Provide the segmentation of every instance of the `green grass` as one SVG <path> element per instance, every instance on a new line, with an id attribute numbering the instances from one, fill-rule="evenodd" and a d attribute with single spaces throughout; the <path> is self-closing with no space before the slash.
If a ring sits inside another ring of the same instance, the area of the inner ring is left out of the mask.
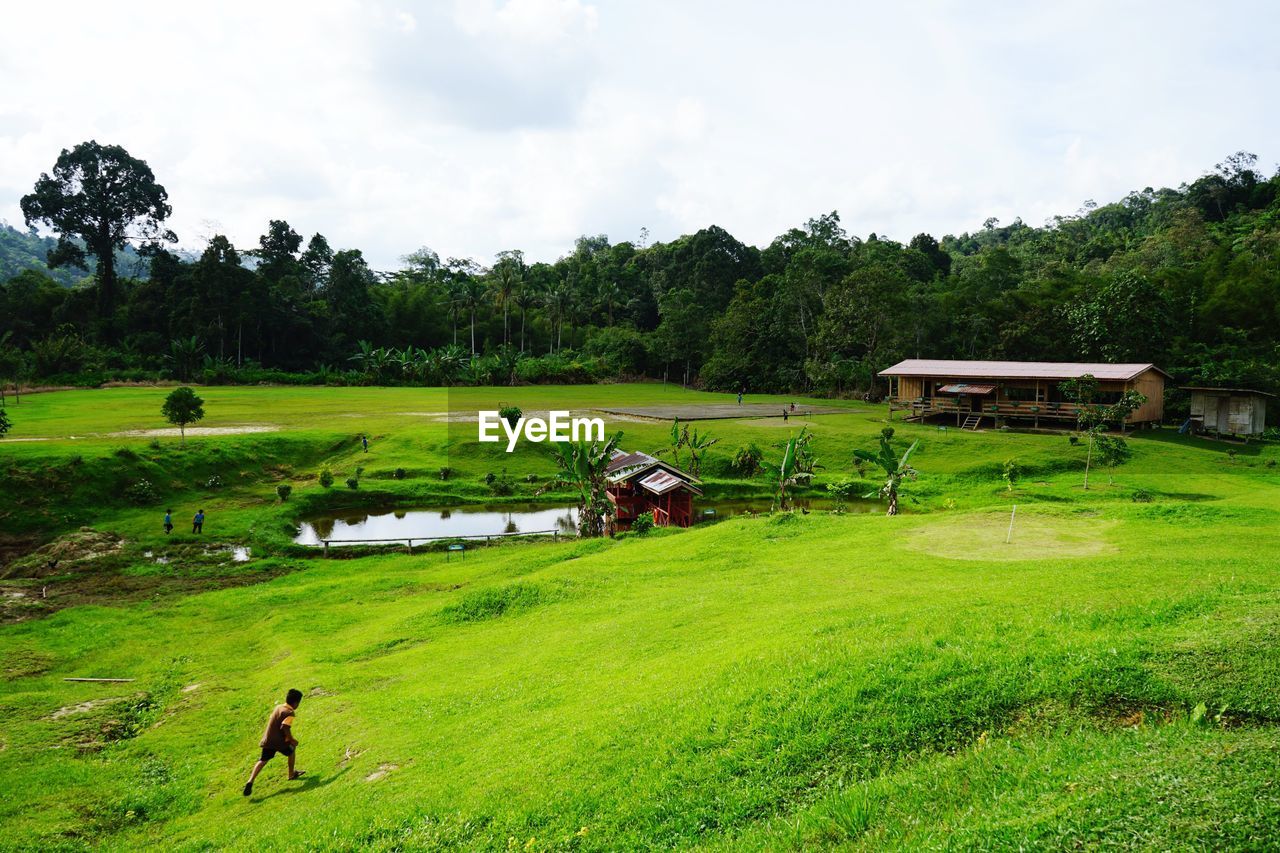
<path id="1" fill-rule="evenodd" d="M 884 848 L 1269 848 L 1280 844 L 1280 789 L 1273 783 L 1280 703 L 1279 477 L 1270 444 L 1230 458 L 1221 446 L 1153 433 L 1133 436 L 1134 460 L 1080 490 L 1082 451 L 1060 436 L 961 432 L 895 423 L 900 441 L 921 440 L 905 516 L 811 514 L 747 519 L 612 541 L 506 544 L 448 562 L 438 553 L 321 560 L 294 553 L 283 530 L 301 509 L 354 500 L 480 500 L 487 470 L 550 474 L 543 452 L 481 453 L 440 422 L 398 412 L 472 409 L 510 401 L 529 409 L 702 399 L 661 385 L 436 391 L 404 389 L 204 389 L 210 425 L 272 421 L 280 432 L 189 440 L 185 450 L 137 436 L 0 444 L 4 487 L 53 491 L 52 504 L 79 523 L 91 498 L 95 528 L 124 536 L 118 552 L 52 581 L 53 596 L 86 573 L 137 592 L 86 591 L 66 609 L 28 601 L 25 620 L 0 626 L 0 845 L 41 849 L 170 845 L 179 849 L 377 849 Z M 155 427 L 161 393 L 150 388 L 34 395 L 14 411 L 18 425 L 53 437 Z M 165 483 L 164 501 L 207 503 L 212 540 L 252 543 L 256 559 L 236 567 L 203 553 L 186 534 L 166 542 L 154 507 L 131 506 L 116 495 L 120 481 L 150 471 Z M 306 691 L 297 727 L 306 782 L 285 783 L 281 759 L 268 766 L 250 802 L 240 796 L 267 710 L 292 685 Z M 860 404 L 857 413 L 813 418 L 822 481 L 850 475 L 849 449 L 872 446 L 886 412 Z M 712 494 L 766 493 L 768 483 L 731 478 L 726 459 L 746 440 L 766 447 L 787 430 L 745 420 L 707 425 L 722 440 L 709 463 Z M 7 528 L 43 540 L 75 525 L 43 505 L 5 508 Z M 319 465 L 367 468 L 361 490 L 322 490 L 313 480 Z M 623 422 L 627 447 L 662 447 L 665 425 Z M 342 412 L 356 409 L 376 441 L 363 455 Z M 1013 455 L 1028 471 L 1014 492 L 1006 491 L 999 469 Z M 217 490 L 198 485 L 210 464 L 233 475 Z M 130 676 L 128 685 L 64 682 L 81 676 Z M 45 480 L 79 454 L 79 478 Z M 273 500 L 280 478 L 296 486 L 289 505 Z M 175 555 L 166 567 L 142 557 L 144 550 Z M 1012 545 L 1005 544 L 1011 504 L 1018 505 Z M 32 581 L 8 580 L 3 589 L 32 593 Z M 444 463 L 460 470 L 455 481 L 433 477 Z"/>

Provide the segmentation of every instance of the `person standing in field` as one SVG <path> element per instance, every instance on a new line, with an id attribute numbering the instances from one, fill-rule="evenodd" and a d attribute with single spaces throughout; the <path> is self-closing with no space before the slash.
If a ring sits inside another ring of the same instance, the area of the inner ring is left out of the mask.
<path id="1" fill-rule="evenodd" d="M 287 779 L 291 781 L 303 776 L 303 771 L 295 771 L 296 748 L 300 743 L 292 734 L 296 711 L 303 697 L 301 690 L 289 689 L 284 703 L 275 707 L 270 714 L 264 733 L 260 741 L 261 753 L 243 790 L 244 797 L 251 795 L 254 782 L 266 764 L 278 753 L 285 755 L 288 759 L 287 770 Z"/>
<path id="2" fill-rule="evenodd" d="M 784 407 L 782 411 L 782 415 L 785 423 L 789 418 L 789 414 L 788 409 Z"/>
<path id="3" fill-rule="evenodd" d="M 201 507 L 193 517 L 193 534 L 198 534 L 202 533 L 203 524 L 205 519 L 205 514 L 203 509 Z"/>
<path id="4" fill-rule="evenodd" d="M 737 403 L 740 407 L 742 405 L 745 388 L 741 388 L 737 394 Z"/>
<path id="5" fill-rule="evenodd" d="M 172 517 L 172 509 L 170 508 L 165 512 L 163 524 L 166 535 L 170 534 L 173 528 Z"/>
<path id="6" fill-rule="evenodd" d="M 363 450 L 366 454 L 368 451 L 369 444 L 367 435 L 362 435 L 362 441 Z"/>

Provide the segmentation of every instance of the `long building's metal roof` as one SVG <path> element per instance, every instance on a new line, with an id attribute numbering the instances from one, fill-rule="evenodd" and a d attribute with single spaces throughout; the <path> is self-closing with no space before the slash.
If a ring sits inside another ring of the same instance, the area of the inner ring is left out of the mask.
<path id="1" fill-rule="evenodd" d="M 1150 370 L 1155 370 L 1168 378 L 1168 373 L 1150 363 L 1128 363 L 1124 364 L 1092 363 L 946 360 L 940 359 L 906 359 L 883 371 L 878 375 L 967 379 L 1037 379 L 1060 380 L 1076 379 L 1088 374 L 1099 380 L 1112 381 L 1129 381 Z"/>

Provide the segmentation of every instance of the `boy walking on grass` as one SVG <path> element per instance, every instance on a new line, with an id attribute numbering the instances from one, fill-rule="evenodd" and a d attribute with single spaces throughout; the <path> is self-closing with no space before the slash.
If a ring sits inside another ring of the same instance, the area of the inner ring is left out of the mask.
<path id="1" fill-rule="evenodd" d="M 202 533 L 203 524 L 205 519 L 204 511 L 201 507 L 193 517 L 193 534 L 197 534 Z"/>
<path id="2" fill-rule="evenodd" d="M 298 689 L 291 689 L 287 693 L 285 703 L 275 707 L 270 716 L 260 744 L 261 754 L 253 768 L 249 779 L 243 789 L 243 796 L 250 796 L 254 782 L 268 761 L 278 753 L 285 755 L 288 760 L 288 780 L 295 780 L 303 775 L 303 771 L 295 771 L 295 762 L 296 748 L 300 743 L 292 736 L 292 731 L 296 710 L 304 695 Z"/>

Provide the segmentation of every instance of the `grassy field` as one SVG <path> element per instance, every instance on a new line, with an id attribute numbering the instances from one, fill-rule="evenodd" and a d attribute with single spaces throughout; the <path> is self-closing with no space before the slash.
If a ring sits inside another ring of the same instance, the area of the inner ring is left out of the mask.
<path id="1" fill-rule="evenodd" d="M 343 849 L 922 848 L 1273 848 L 1280 844 L 1280 786 L 1274 781 L 1280 717 L 1280 477 L 1276 445 L 1230 448 L 1154 430 L 1131 437 L 1133 460 L 1080 489 L 1084 451 L 1061 435 L 947 431 L 895 422 L 897 445 L 921 441 L 904 514 L 777 514 L 600 542 L 511 542 L 447 562 L 441 553 L 382 553 L 325 561 L 289 543 L 293 520 L 305 511 L 376 504 L 409 506 L 491 500 L 482 477 L 507 467 L 525 501 L 553 469 L 543 447 L 507 454 L 470 444 L 470 427 L 442 416 L 510 402 L 532 410 L 729 401 L 662 385 L 510 389 L 204 388 L 208 428 L 274 427 L 273 431 L 176 437 L 136 434 L 159 428 L 160 388 L 36 394 L 11 409 L 17 440 L 0 444 L 0 529 L 10 546 L 0 638 L 0 845 L 9 848 Z M 297 729 L 304 780 L 287 783 L 278 758 L 247 801 L 240 793 L 269 707 L 294 685 L 306 692 Z M 754 441 L 768 452 L 798 424 L 757 418 L 701 424 L 719 438 L 705 475 L 710 495 L 765 495 L 768 482 L 734 477 L 726 462 L 739 445 Z M 850 450 L 872 445 L 887 416 L 882 407 L 848 403 L 849 414 L 813 416 L 820 483 L 852 476 Z M 164 504 L 207 509 L 205 538 L 158 530 Z M 626 447 L 654 451 L 665 445 L 667 424 L 616 420 Z M 321 489 L 315 474 L 328 465 L 340 482 L 364 465 L 360 489 Z M 125 492 L 143 476 L 154 484 L 158 502 L 139 506 Z M 65 563 L 17 554 L 60 540 Z M 235 564 L 212 545 L 249 544 L 255 558 Z M 1025 471 L 1012 491 L 999 474 L 1010 457 Z M 134 678 L 114 685 L 64 681 L 65 677 Z M 279 482 L 295 487 L 288 504 L 274 499 Z M 1012 544 L 1005 544 L 1011 505 L 1018 504 Z"/>

